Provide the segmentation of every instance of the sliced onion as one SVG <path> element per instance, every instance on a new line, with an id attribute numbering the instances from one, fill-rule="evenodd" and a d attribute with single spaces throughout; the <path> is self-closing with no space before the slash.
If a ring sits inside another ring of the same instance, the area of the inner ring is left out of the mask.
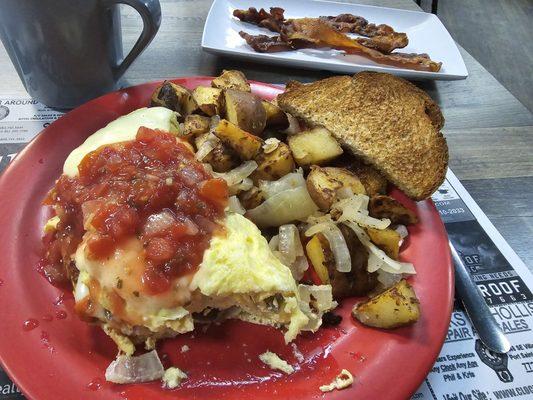
<path id="1" fill-rule="evenodd" d="M 417 274 L 412 263 L 401 262 L 394 260 L 386 255 L 384 251 L 383 251 L 373 244 L 364 230 L 355 223 L 348 221 L 344 222 L 344 224 L 353 230 L 361 242 L 369 251 L 368 265 L 367 270 L 370 272 L 374 272 L 381 269 L 387 272 L 398 274 Z"/>
<path id="2" fill-rule="evenodd" d="M 301 130 L 300 124 L 298 120 L 295 117 L 288 113 L 286 113 L 288 119 L 289 125 L 285 130 L 281 131 L 283 133 L 287 135 L 292 135 L 300 132 Z"/>
<path id="3" fill-rule="evenodd" d="M 408 231 L 406 226 L 399 224 L 401 225 L 397 225 L 394 230 L 400 235 L 399 245 L 400 249 L 403 244 L 405 239 L 408 235 Z"/>
<path id="4" fill-rule="evenodd" d="M 279 227 L 278 243 L 278 247 L 282 262 L 290 268 L 293 276 L 296 280 L 300 280 L 303 276 L 303 273 L 308 269 L 309 265 L 305 256 L 298 229 L 294 224 L 286 224 Z"/>
<path id="5" fill-rule="evenodd" d="M 76 303 L 80 302 L 88 296 L 90 295 L 88 286 L 84 283 L 83 283 L 81 278 L 79 276 L 76 285 L 74 289 L 74 298 Z"/>
<path id="6" fill-rule="evenodd" d="M 400 274 L 395 274 L 387 272 L 381 269 L 377 271 L 377 280 L 381 283 L 384 288 L 387 288 L 391 287 L 402 279 L 402 275 Z"/>
<path id="7" fill-rule="evenodd" d="M 211 133 L 209 133 L 206 138 L 199 147 L 196 153 L 196 158 L 198 161 L 202 161 L 218 144 L 221 141 L 218 137 Z"/>
<path id="8" fill-rule="evenodd" d="M 278 251 L 279 245 L 279 237 L 278 235 L 274 235 L 269 242 L 269 246 L 272 251 Z"/>
<path id="9" fill-rule="evenodd" d="M 254 186 L 253 183 L 253 181 L 249 178 L 245 178 L 238 184 L 232 186 L 232 190 L 233 188 L 237 193 L 241 191 L 246 191 L 250 189 Z"/>
<path id="10" fill-rule="evenodd" d="M 230 196 L 228 200 L 228 210 L 231 212 L 239 214 L 244 215 L 246 211 L 241 204 L 239 200 L 236 196 Z"/>
<path id="11" fill-rule="evenodd" d="M 303 254 L 303 249 L 300 241 L 299 234 L 297 227 L 293 224 L 286 224 L 279 227 L 279 244 L 278 246 L 279 250 L 284 256 L 289 264 L 293 264 L 296 259 L 296 257 Z"/>
<path id="12" fill-rule="evenodd" d="M 146 382 L 161 379 L 164 374 L 164 368 L 155 350 L 152 351 L 139 356 L 132 356 L 120 355 L 110 364 L 106 370 L 105 375 L 106 380 L 112 382 L 121 384 Z"/>
<path id="13" fill-rule="evenodd" d="M 148 236 L 153 236 L 167 229 L 176 223 L 174 215 L 168 210 L 163 210 L 162 212 L 155 214 L 149 216 L 143 228 L 143 233 Z"/>
<path id="14" fill-rule="evenodd" d="M 249 210 L 246 214 L 247 217 L 260 227 L 271 227 L 280 226 L 298 220 L 304 220 L 319 209 L 311 198 L 305 186 L 283 191 L 268 198 L 256 208 Z"/>
<path id="15" fill-rule="evenodd" d="M 240 183 L 246 178 L 254 172 L 258 165 L 255 161 L 251 160 L 245 162 L 239 166 L 225 173 L 213 173 L 214 176 L 224 179 L 230 187 Z"/>
<path id="16" fill-rule="evenodd" d="M 332 309 L 337 306 L 337 302 L 333 300 L 332 291 L 331 285 L 308 285 L 298 284 L 298 290 L 301 300 L 307 303 L 313 303 L 314 309 L 321 312 L 327 311 Z"/>
<path id="17" fill-rule="evenodd" d="M 354 194 L 351 188 L 347 187 L 341 187 L 341 188 L 337 190 L 336 195 L 337 193 L 337 199 L 341 200 L 350 198 L 354 196 Z"/>
<path id="18" fill-rule="evenodd" d="M 271 153 L 276 150 L 281 142 L 278 139 L 274 138 L 270 138 L 266 139 L 262 147 L 264 153 L 267 154 Z"/>
<path id="19" fill-rule="evenodd" d="M 384 229 L 388 227 L 391 221 L 385 218 L 381 219 L 374 218 L 369 216 L 367 208 L 368 208 L 369 197 L 365 195 L 353 195 L 355 196 L 341 200 L 334 204 L 332 208 L 335 210 L 340 211 L 341 214 L 338 219 L 339 222 L 351 221 L 365 227 L 369 227 L 379 229 Z"/>
<path id="20" fill-rule="evenodd" d="M 275 181 L 260 181 L 259 188 L 263 194 L 266 200 L 271 197 L 284 191 L 301 187 L 306 187 L 305 179 L 303 176 L 303 171 L 300 169 L 294 173 L 290 173 Z"/>
<path id="21" fill-rule="evenodd" d="M 329 228 L 322 231 L 321 233 L 325 236 L 329 243 L 331 249 L 334 255 L 335 261 L 335 266 L 338 272 L 351 272 L 351 258 L 349 250 L 345 239 L 340 230 L 336 225 L 332 224 Z"/>

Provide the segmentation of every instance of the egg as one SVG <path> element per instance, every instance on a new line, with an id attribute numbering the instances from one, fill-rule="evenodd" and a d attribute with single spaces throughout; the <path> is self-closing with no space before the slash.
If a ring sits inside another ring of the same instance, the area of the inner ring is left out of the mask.
<path id="1" fill-rule="evenodd" d="M 289 268 L 280 261 L 271 250 L 267 241 L 255 224 L 241 215 L 227 211 L 219 222 L 223 229 L 215 231 L 197 269 L 172 281 L 171 289 L 151 296 L 143 287 L 142 276 L 147 264 L 144 247 L 139 238 L 133 235 L 118 243 L 110 255 L 103 258 L 94 258 L 89 255 L 86 235 L 73 256 L 74 263 L 79 272 L 74 292 L 78 313 L 100 321 L 104 329 L 124 353 L 131 354 L 135 348 L 132 343 L 147 339 L 147 344 L 159 338 L 172 336 L 193 330 L 195 320 L 214 310 L 219 319 L 235 318 L 256 323 L 286 327 L 285 338 L 286 342 L 293 340 L 301 330 L 316 330 L 320 324 L 322 310 L 311 307 L 309 297 L 303 302 L 300 295 L 301 286 L 296 283 Z M 176 115 L 173 111 L 160 107 L 153 107 L 136 110 L 112 122 L 92 135 L 79 147 L 70 154 L 64 164 L 64 174 L 72 177 L 77 175 L 79 162 L 90 152 L 104 145 L 135 139 L 137 131 L 141 126 L 175 132 L 179 130 Z M 57 218 L 46 225 L 47 230 L 56 229 Z"/>

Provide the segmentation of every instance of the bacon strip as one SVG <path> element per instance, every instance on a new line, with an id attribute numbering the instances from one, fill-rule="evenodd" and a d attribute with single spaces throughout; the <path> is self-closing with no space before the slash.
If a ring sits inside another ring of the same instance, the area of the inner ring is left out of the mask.
<path id="1" fill-rule="evenodd" d="M 247 10 L 235 10 L 234 15 L 241 20 L 264 26 L 279 33 L 281 35 L 272 37 L 265 35 L 251 35 L 241 31 L 240 34 L 253 49 L 258 52 L 276 52 L 292 50 L 303 48 L 330 48 L 344 51 L 348 54 L 355 54 L 363 56 L 378 63 L 403 68 L 435 72 L 440 70 L 442 63 L 432 61 L 427 54 L 416 54 L 396 53 L 386 54 L 363 44 L 357 39 L 353 39 L 335 29 L 321 19 L 313 18 L 307 18 L 287 20 L 283 20 L 283 10 L 278 9 L 276 16 L 263 10 L 257 11 L 254 7 Z"/>
<path id="2" fill-rule="evenodd" d="M 341 14 L 337 16 L 323 16 L 319 18 L 336 30 L 343 33 L 356 33 L 368 38 L 357 38 L 360 44 L 367 47 L 375 49 L 385 54 L 390 54 L 393 50 L 407 46 L 408 42 L 407 34 L 403 33 L 395 32 L 393 28 L 385 24 L 377 25 L 368 22 L 365 18 L 348 14 Z M 238 9 L 234 10 L 233 15 L 241 21 L 251 23 L 278 33 L 280 32 L 282 23 L 286 22 L 284 16 L 284 10 L 279 7 L 274 7 L 270 8 L 270 13 L 262 8 L 258 11 L 255 7 L 251 7 L 247 10 L 242 10 Z"/>

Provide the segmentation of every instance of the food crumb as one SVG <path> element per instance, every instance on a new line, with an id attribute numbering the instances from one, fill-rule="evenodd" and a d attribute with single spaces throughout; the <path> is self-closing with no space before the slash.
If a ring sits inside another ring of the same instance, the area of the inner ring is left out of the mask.
<path id="1" fill-rule="evenodd" d="M 353 383 L 354 379 L 352 374 L 347 370 L 343 369 L 339 375 L 335 377 L 334 381 L 327 385 L 319 386 L 320 391 L 325 392 L 329 392 L 335 390 L 335 389 L 340 390 L 344 389 L 348 387 Z"/>
<path id="2" fill-rule="evenodd" d="M 181 348 L 181 353 L 184 353 L 190 350 L 190 347 L 187 345 L 183 345 Z"/>
<path id="3" fill-rule="evenodd" d="M 298 362 L 302 363 L 304 361 L 304 357 L 302 353 L 300 351 L 295 343 L 292 343 L 291 346 L 293 350 L 293 354 L 298 361 Z"/>
<path id="4" fill-rule="evenodd" d="M 166 369 L 162 378 L 163 387 L 171 389 L 178 387 L 181 383 L 181 381 L 187 378 L 187 374 L 176 367 L 171 367 Z"/>
<path id="5" fill-rule="evenodd" d="M 281 371 L 287 374 L 290 374 L 294 372 L 294 368 L 284 360 L 280 358 L 277 354 L 267 351 L 259 356 L 259 358 L 263 363 L 267 365 L 272 369 L 276 369 Z"/>

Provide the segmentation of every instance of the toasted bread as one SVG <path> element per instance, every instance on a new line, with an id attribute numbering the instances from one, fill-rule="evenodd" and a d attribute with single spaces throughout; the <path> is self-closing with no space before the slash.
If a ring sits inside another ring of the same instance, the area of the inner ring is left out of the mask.
<path id="1" fill-rule="evenodd" d="M 401 189 L 412 199 L 419 200 L 429 197 L 443 181 L 446 173 L 448 161 L 448 151 L 446 142 L 440 130 L 445 122 L 439 108 L 425 92 L 403 79 L 386 73 L 363 72 L 352 77 L 348 76 L 332 77 L 308 84 L 291 84 L 287 91 L 278 96 L 278 107 L 313 126 L 322 126 L 331 131 L 341 145 L 376 168 L 391 182 Z"/>

